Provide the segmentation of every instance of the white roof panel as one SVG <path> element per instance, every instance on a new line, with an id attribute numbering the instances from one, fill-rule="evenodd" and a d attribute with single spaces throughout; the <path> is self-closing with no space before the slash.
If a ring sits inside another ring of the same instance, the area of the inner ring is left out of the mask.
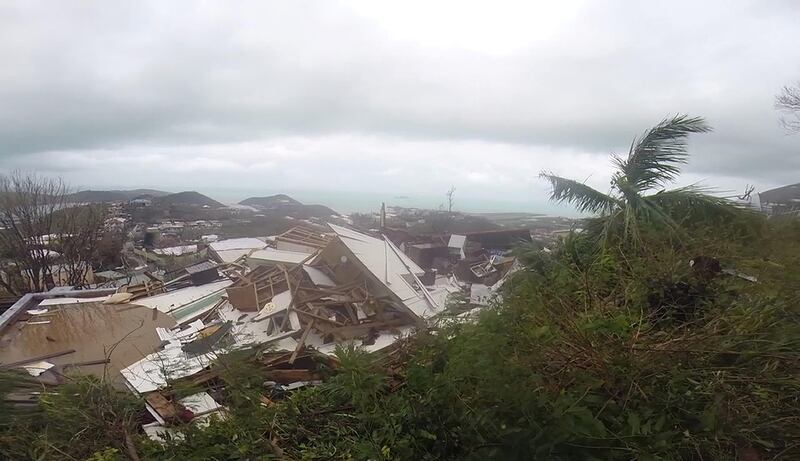
<path id="1" fill-rule="evenodd" d="M 240 258 L 250 253 L 254 249 L 233 249 L 229 250 L 225 250 L 217 251 L 217 254 L 223 262 L 228 263 L 234 262 Z"/>
<path id="2" fill-rule="evenodd" d="M 133 389 L 140 393 L 150 392 L 166 386 L 168 379 L 176 379 L 197 373 L 210 364 L 217 357 L 216 353 L 203 354 L 195 356 L 189 356 L 182 350 L 180 342 L 171 342 L 164 350 L 150 354 L 141 360 L 122 370 L 121 373 Z"/>
<path id="3" fill-rule="evenodd" d="M 182 246 L 177 246 L 157 249 L 151 250 L 156 254 L 160 255 L 173 256 L 181 256 L 179 255 L 194 253 L 198 251 L 198 245 L 184 245 Z"/>
<path id="4" fill-rule="evenodd" d="M 149 297 L 138 299 L 131 303 L 157 309 L 163 312 L 173 312 L 178 309 L 204 299 L 211 296 L 224 293 L 224 289 L 233 283 L 229 280 L 223 280 L 198 286 L 194 286 L 180 289 L 170 292 Z"/>
<path id="5" fill-rule="evenodd" d="M 326 344 L 322 343 L 322 338 L 317 335 L 310 335 L 306 343 L 315 347 L 319 351 L 328 355 L 334 355 L 337 345 L 345 346 L 350 345 L 362 348 L 369 352 L 375 352 L 390 346 L 400 339 L 410 336 L 414 330 L 414 326 L 404 326 L 404 327 L 395 328 L 396 332 L 381 332 L 372 344 L 364 345 L 360 339 L 355 339 L 329 343 Z"/>
<path id="6" fill-rule="evenodd" d="M 310 254 L 294 251 L 280 250 L 273 248 L 265 248 L 263 249 L 253 251 L 248 257 L 248 259 L 253 259 L 274 262 L 283 263 L 298 264 L 309 258 Z"/>
<path id="7" fill-rule="evenodd" d="M 355 231 L 331 224 L 328 225 L 339 237 L 344 244 L 365 267 L 390 290 L 412 311 L 420 317 L 426 318 L 438 313 L 439 306 L 427 299 L 422 290 L 426 290 L 423 285 L 415 289 L 412 285 L 414 281 L 414 275 L 423 275 L 424 271 L 390 242 L 375 238 Z"/>
<path id="8" fill-rule="evenodd" d="M 452 234 L 450 237 L 448 244 L 448 247 L 452 248 L 456 248 L 460 249 L 464 247 L 466 240 L 466 236 L 462 235 Z"/>
<path id="9" fill-rule="evenodd" d="M 383 240 L 352 230 L 332 224 L 328 224 L 336 234 L 339 235 L 347 246 L 352 249 L 351 245 L 361 250 L 361 254 L 369 261 L 373 263 L 379 263 L 381 268 L 387 259 L 385 255 L 387 254 L 384 250 L 385 245 Z M 390 264 L 394 263 L 408 273 L 407 265 L 415 275 L 424 275 L 425 271 L 419 267 L 416 263 L 403 253 L 399 251 L 399 258 L 389 250 L 389 255 L 388 259 Z"/>
<path id="10" fill-rule="evenodd" d="M 179 403 L 195 414 L 212 412 L 223 407 L 215 401 L 207 392 L 201 392 L 183 398 L 179 400 Z"/>
<path id="11" fill-rule="evenodd" d="M 337 286 L 336 284 L 326 273 L 319 269 L 315 267 L 304 265 L 303 268 L 310 278 L 313 283 L 318 286 L 331 287 Z"/>
<path id="12" fill-rule="evenodd" d="M 55 298 L 43 299 L 37 306 L 55 306 L 60 305 L 81 303 L 100 302 L 106 300 L 109 296 L 99 296 L 101 297 L 81 298 L 71 298 L 73 297 Z"/>
<path id="13" fill-rule="evenodd" d="M 260 249 L 265 247 L 266 243 L 262 240 L 255 238 L 251 238 L 239 238 L 220 240 L 210 243 L 209 246 L 214 250 L 218 252 L 221 251 L 237 249 Z"/>

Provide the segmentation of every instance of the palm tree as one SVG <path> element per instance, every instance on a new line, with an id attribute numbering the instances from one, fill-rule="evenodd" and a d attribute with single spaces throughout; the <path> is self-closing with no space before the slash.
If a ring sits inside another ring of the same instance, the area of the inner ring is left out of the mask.
<path id="1" fill-rule="evenodd" d="M 675 180 L 680 172 L 680 166 L 686 163 L 688 158 L 686 139 L 690 133 L 704 133 L 712 130 L 702 118 L 677 115 L 666 119 L 633 140 L 627 157 L 613 156 L 613 162 L 617 169 L 612 178 L 610 192 L 603 193 L 583 183 L 555 175 L 549 172 L 541 172 L 540 177 L 548 180 L 552 187 L 551 200 L 573 204 L 579 211 L 598 215 L 589 221 L 588 229 L 606 241 L 612 235 L 622 235 L 623 239 L 636 243 L 640 242 L 642 226 L 646 226 L 680 233 L 686 221 L 733 215 L 739 208 L 727 199 L 710 196 L 707 189 L 695 186 L 664 190 L 665 186 Z"/>

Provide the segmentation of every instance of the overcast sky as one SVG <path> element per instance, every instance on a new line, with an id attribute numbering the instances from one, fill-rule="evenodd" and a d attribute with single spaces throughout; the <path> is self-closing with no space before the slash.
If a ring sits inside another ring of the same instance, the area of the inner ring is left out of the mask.
<path id="1" fill-rule="evenodd" d="M 715 132 L 691 138 L 691 159 L 681 183 L 701 181 L 721 189 L 742 190 L 748 182 L 760 189 L 800 181 L 800 135 L 788 136 L 780 125 L 773 98 L 783 85 L 800 81 L 800 3 L 793 1 L 547 2 L 518 1 L 287 1 L 281 2 L 27 1 L 0 1 L 0 154 L 2 171 L 17 168 L 62 176 L 74 186 L 86 188 L 155 187 L 168 190 L 197 190 L 229 200 L 268 191 L 335 191 L 442 197 L 452 183 L 463 205 L 473 199 L 505 200 L 545 209 L 547 185 L 536 177 L 542 169 L 581 179 L 605 191 L 612 171 L 608 153 L 625 153 L 633 137 L 670 114 L 684 113 L 706 117 Z"/>

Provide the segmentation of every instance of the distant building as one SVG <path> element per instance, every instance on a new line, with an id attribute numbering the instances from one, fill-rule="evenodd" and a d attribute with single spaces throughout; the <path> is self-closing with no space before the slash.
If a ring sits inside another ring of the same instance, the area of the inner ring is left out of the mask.
<path id="1" fill-rule="evenodd" d="M 773 189 L 759 193 L 759 196 L 762 212 L 772 215 L 775 215 L 800 212 L 800 183 L 798 183 Z"/>
<path id="2" fill-rule="evenodd" d="M 129 205 L 139 207 L 148 207 L 152 205 L 152 200 L 147 198 L 134 198 L 129 201 Z"/>

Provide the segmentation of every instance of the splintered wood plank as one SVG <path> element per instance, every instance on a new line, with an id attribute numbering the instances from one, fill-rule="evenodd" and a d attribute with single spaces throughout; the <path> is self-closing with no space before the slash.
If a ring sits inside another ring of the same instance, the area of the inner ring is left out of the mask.
<path id="1" fill-rule="evenodd" d="M 31 363 L 37 362 L 70 354 L 77 352 L 75 349 L 70 349 L 64 351 L 47 354 L 34 357 L 18 361 L 4 364 L 0 364 L 0 369 L 5 369 L 17 367 Z"/>
<path id="2" fill-rule="evenodd" d="M 320 373 L 306 369 L 272 369 L 265 372 L 265 377 L 280 384 L 288 384 L 300 381 L 313 381 L 321 379 Z"/>
<path id="3" fill-rule="evenodd" d="M 359 321 L 356 309 L 358 308 L 351 303 L 347 303 L 344 305 L 346 311 L 350 317 L 351 321 L 355 324 L 358 324 Z"/>
<path id="4" fill-rule="evenodd" d="M 395 327 L 404 326 L 410 323 L 404 319 L 394 319 L 396 320 L 365 323 L 357 325 L 350 325 L 331 329 L 327 331 L 339 339 L 350 339 L 366 335 L 371 329 L 380 330 L 391 329 Z"/>
<path id="5" fill-rule="evenodd" d="M 177 419 L 178 415 L 176 406 L 163 395 L 159 392 L 152 392 L 145 397 L 145 399 L 150 406 L 165 420 L 173 420 Z"/>
<path id="6" fill-rule="evenodd" d="M 295 311 L 298 315 L 302 315 L 311 318 L 311 319 L 326 322 L 338 326 L 344 326 L 344 324 L 340 322 L 327 318 L 323 317 L 307 311 L 297 309 Z"/>
<path id="7" fill-rule="evenodd" d="M 307 325 L 301 336 L 297 343 L 297 345 L 290 358 L 288 362 L 289 364 L 293 364 L 297 357 L 300 351 L 304 346 L 304 344 L 311 330 L 314 326 L 316 320 L 312 319 Z M 318 309 L 314 309 L 314 314 L 318 314 Z"/>

